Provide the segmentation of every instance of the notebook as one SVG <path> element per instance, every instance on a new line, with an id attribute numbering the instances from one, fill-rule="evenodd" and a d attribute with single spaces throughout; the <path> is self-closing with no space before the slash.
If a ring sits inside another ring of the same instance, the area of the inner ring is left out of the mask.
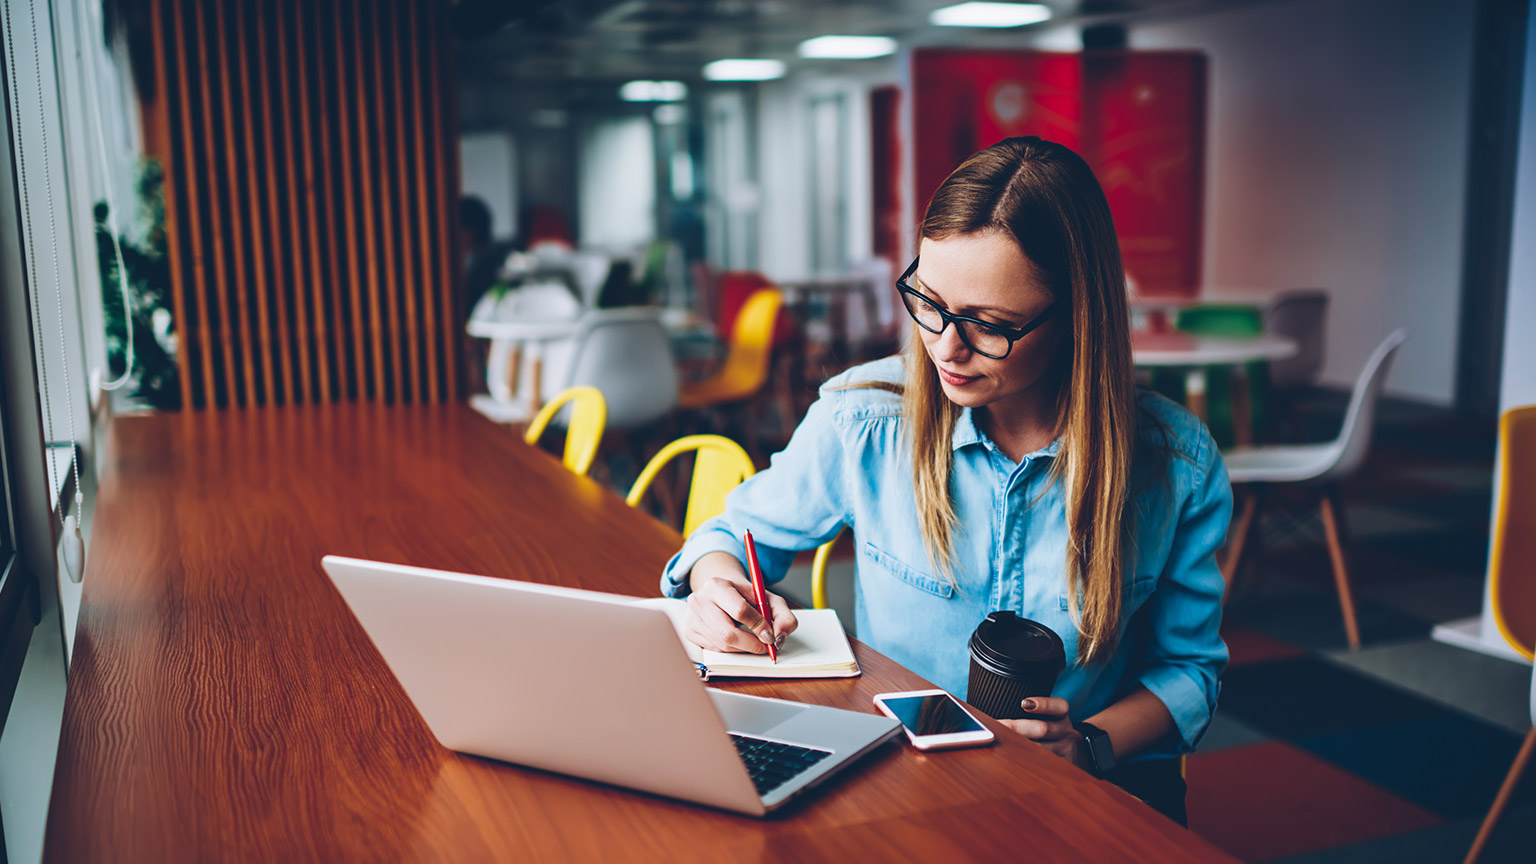
<path id="1" fill-rule="evenodd" d="M 687 604 L 684 600 L 668 598 L 651 598 L 633 604 L 660 610 L 667 614 L 690 658 L 707 667 L 711 676 L 739 677 L 814 678 L 858 677 L 861 673 L 836 610 L 794 610 L 799 627 L 786 637 L 776 664 L 766 655 L 713 652 L 690 643 L 683 635 Z"/>

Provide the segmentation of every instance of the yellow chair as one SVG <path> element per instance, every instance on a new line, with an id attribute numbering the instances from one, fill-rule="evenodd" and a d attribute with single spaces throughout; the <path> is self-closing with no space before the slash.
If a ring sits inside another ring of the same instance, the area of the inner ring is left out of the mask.
<path id="1" fill-rule="evenodd" d="M 769 377 L 774 336 L 779 313 L 783 304 L 783 293 L 775 288 L 762 288 L 751 294 L 744 303 L 734 322 L 726 358 L 720 368 L 709 378 L 694 382 L 685 382 L 680 389 L 679 404 L 680 409 L 698 411 L 735 403 L 742 403 L 746 409 L 746 440 L 750 449 L 756 453 L 756 398 L 763 389 Z"/>
<path id="2" fill-rule="evenodd" d="M 680 407 L 687 409 L 705 408 L 724 403 L 749 399 L 761 390 L 768 377 L 773 337 L 778 315 L 783 303 L 782 292 L 774 288 L 762 288 L 747 298 L 734 322 L 726 359 L 719 370 L 708 379 L 684 384 L 680 396 Z"/>
<path id="3" fill-rule="evenodd" d="M 578 475 L 585 475 L 594 461 L 606 425 L 607 411 L 606 402 L 601 391 L 588 385 L 568 388 L 543 406 L 527 427 L 524 438 L 527 443 L 535 444 L 553 419 L 568 402 L 572 404 L 571 416 L 567 426 L 563 462 L 566 467 Z"/>
<path id="4" fill-rule="evenodd" d="M 1500 631 L 1512 648 L 1529 660 L 1536 654 L 1536 405 L 1512 408 L 1502 416 L 1500 432 L 1501 469 L 1498 506 L 1490 557 L 1490 588 L 1493 616 Z M 1531 700 L 1532 725 L 1464 861 L 1471 864 L 1479 857 L 1536 749 L 1536 672 L 1533 672 Z"/>
<path id="5" fill-rule="evenodd" d="M 755 472 L 755 465 L 745 450 L 734 441 L 722 435 L 687 435 L 668 444 L 651 459 L 635 482 L 626 498 L 626 503 L 633 508 L 640 504 L 646 492 L 661 470 L 676 456 L 695 451 L 696 455 L 682 530 L 684 536 L 689 535 L 703 522 L 723 512 L 725 499 L 729 492 Z"/>
<path id="6" fill-rule="evenodd" d="M 829 608 L 826 586 L 827 570 L 831 553 L 838 540 L 842 537 L 843 529 L 831 539 L 817 548 L 812 564 L 811 585 L 813 608 L 818 609 L 824 609 Z"/>

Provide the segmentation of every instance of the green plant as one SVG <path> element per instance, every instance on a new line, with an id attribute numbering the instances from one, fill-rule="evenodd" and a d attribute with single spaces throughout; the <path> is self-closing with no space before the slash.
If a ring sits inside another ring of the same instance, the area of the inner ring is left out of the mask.
<path id="1" fill-rule="evenodd" d="M 128 285 L 133 328 L 132 332 L 134 360 L 131 376 L 133 396 L 157 410 L 175 410 L 181 406 L 176 360 L 177 336 L 172 307 L 171 275 L 166 245 L 163 168 L 156 161 L 147 160 L 139 167 L 136 185 L 142 239 L 136 240 L 126 231 L 117 237 Z M 109 225 L 109 205 L 101 200 L 93 208 L 97 252 L 102 284 L 103 311 L 110 377 L 120 377 L 127 364 L 127 332 L 122 294 L 119 284 L 119 264 Z"/>

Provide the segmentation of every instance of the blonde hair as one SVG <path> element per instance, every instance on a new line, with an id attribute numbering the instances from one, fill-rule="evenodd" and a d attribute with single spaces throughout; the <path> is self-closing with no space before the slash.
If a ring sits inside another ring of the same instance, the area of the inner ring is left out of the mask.
<path id="1" fill-rule="evenodd" d="M 1067 147 L 1034 137 L 1009 138 L 968 158 L 944 182 L 931 198 L 919 233 L 932 240 L 997 230 L 1015 241 L 1065 311 L 1071 329 L 1059 360 L 1065 367 L 1058 396 L 1057 433 L 1062 445 L 1052 468 L 1051 483 L 1063 482 L 1068 536 L 1065 566 L 1070 613 L 1079 632 L 1078 664 L 1105 661 L 1115 650 L 1121 617 L 1123 569 L 1129 529 L 1128 504 L 1136 422 L 1135 399 L 1123 265 L 1108 203 L 1089 166 Z M 916 327 L 912 329 L 903 399 L 904 416 L 912 437 L 914 491 L 922 536 L 935 568 L 950 579 L 956 516 L 950 487 L 953 432 L 961 409 L 945 397 Z"/>

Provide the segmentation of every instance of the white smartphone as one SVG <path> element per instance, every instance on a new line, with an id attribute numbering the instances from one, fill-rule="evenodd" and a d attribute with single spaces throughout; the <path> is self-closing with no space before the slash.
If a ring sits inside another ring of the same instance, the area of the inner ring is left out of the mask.
<path id="1" fill-rule="evenodd" d="M 874 696 L 874 704 L 884 714 L 899 721 L 914 747 L 924 750 L 980 746 L 993 742 L 995 736 L 956 699 L 943 689 L 883 693 Z"/>

